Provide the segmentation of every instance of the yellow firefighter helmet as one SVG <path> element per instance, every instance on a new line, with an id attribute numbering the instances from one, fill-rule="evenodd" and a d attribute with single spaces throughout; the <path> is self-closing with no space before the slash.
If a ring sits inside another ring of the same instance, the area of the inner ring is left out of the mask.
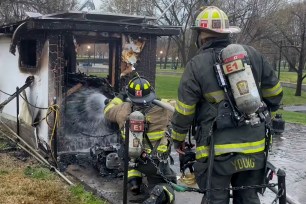
<path id="1" fill-rule="evenodd" d="M 241 31 L 239 27 L 233 26 L 229 26 L 229 22 L 228 17 L 222 10 L 214 6 L 207 6 L 203 11 L 199 13 L 192 28 L 199 31 L 203 31 L 207 30 L 218 33 L 238 33 Z"/>

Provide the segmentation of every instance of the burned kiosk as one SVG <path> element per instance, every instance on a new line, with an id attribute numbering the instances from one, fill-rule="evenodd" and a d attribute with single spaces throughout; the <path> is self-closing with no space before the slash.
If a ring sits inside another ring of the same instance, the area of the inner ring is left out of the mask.
<path id="1" fill-rule="evenodd" d="M 145 77 L 154 85 L 156 68 L 156 44 L 158 36 L 179 35 L 179 28 L 159 26 L 155 24 L 156 19 L 151 17 L 107 14 L 101 13 L 65 12 L 48 15 L 29 13 L 27 20 L 6 25 L 0 26 L 0 101 L 1 131 L 7 128 L 14 131 L 28 143 L 32 148 L 57 162 L 62 155 L 73 154 L 88 152 L 90 148 L 96 144 L 103 145 L 110 143 L 118 134 L 104 124 L 103 115 L 104 97 L 112 98 L 124 83 L 123 76 L 127 76 L 134 68 L 141 75 Z"/>

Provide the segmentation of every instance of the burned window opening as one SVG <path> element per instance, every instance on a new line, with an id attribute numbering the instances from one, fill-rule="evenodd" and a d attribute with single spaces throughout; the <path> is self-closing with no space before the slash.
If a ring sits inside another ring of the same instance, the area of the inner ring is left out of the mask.
<path id="1" fill-rule="evenodd" d="M 21 68 L 32 69 L 36 69 L 37 67 L 37 41 L 35 40 L 25 39 L 27 40 L 21 40 L 19 44 L 19 65 Z"/>
<path id="2" fill-rule="evenodd" d="M 78 43 L 77 49 L 77 53 L 76 59 L 77 63 L 77 67 L 76 71 L 79 72 L 85 73 L 87 75 L 94 75 L 100 77 L 109 77 L 106 75 L 108 75 L 110 67 L 109 50 L 109 44 L 107 43 L 101 42 L 83 41 L 80 43 Z"/>

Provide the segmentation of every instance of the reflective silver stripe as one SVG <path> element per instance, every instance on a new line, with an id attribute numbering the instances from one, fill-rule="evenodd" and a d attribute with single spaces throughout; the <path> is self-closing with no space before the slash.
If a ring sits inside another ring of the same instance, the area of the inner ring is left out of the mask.
<path id="1" fill-rule="evenodd" d="M 218 91 L 212 92 L 204 94 L 205 99 L 209 102 L 212 103 L 218 103 L 226 98 L 225 97 L 224 91 L 220 90 Z"/>
<path id="2" fill-rule="evenodd" d="M 173 140 L 182 141 L 184 141 L 186 137 L 186 134 L 188 133 L 179 133 L 173 130 L 172 129 L 172 133 L 171 136 Z"/>
<path id="3" fill-rule="evenodd" d="M 164 135 L 165 137 L 165 131 L 159 131 L 157 132 L 148 132 L 147 135 L 150 141 L 155 141 L 161 139 Z"/>
<path id="4" fill-rule="evenodd" d="M 183 115 L 191 115 L 195 113 L 196 104 L 192 105 L 188 105 L 183 103 L 178 100 L 177 101 L 175 107 L 176 111 Z"/>
<path id="5" fill-rule="evenodd" d="M 248 154 L 253 153 L 264 151 L 265 147 L 265 139 L 262 139 L 262 140 L 254 142 L 239 143 L 233 144 L 229 144 L 215 145 L 215 155 L 221 155 L 227 153 L 235 152 Z M 209 147 L 207 146 L 200 146 L 196 148 L 196 159 L 204 158 L 208 156 L 209 152 Z"/>
<path id="6" fill-rule="evenodd" d="M 270 97 L 276 96 L 280 94 L 282 91 L 282 87 L 279 81 L 274 87 L 267 89 L 262 89 L 262 93 L 263 97 L 267 98 Z"/>

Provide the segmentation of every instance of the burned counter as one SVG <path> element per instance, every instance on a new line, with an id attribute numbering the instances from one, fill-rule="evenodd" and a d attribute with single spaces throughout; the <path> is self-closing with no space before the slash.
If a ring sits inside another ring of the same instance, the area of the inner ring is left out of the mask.
<path id="1" fill-rule="evenodd" d="M 7 65 L 0 68 L 1 73 L 8 73 L 0 76 L 0 90 L 12 95 L 18 86 L 29 76 L 34 76 L 34 84 L 22 93 L 23 99 L 18 104 L 20 111 L 20 120 L 22 124 L 28 126 L 29 132 L 20 131 L 21 136 L 33 138 L 36 142 L 35 147 L 41 149 L 57 158 L 58 155 L 67 154 L 77 154 L 84 152 L 88 153 L 90 148 L 97 144 L 105 146 L 118 140 L 118 132 L 114 126 L 105 123 L 103 116 L 104 100 L 111 97 L 125 85 L 126 80 L 133 69 L 145 77 L 154 85 L 156 69 L 156 42 L 158 36 L 179 35 L 179 29 L 174 27 L 156 26 L 156 19 L 151 17 L 96 13 L 66 12 L 56 14 L 44 15 L 29 13 L 29 18 L 23 21 L 0 27 L 0 51 L 5 54 L 0 55 L 0 61 Z M 16 121 L 16 100 L 5 106 L 1 115 L 2 119 Z M 9 97 L 5 93 L 0 92 L 0 103 Z M 9 50 L 13 55 L 9 56 Z M 36 134 L 30 135 L 30 131 Z M 13 123 L 12 128 L 17 125 Z"/>

